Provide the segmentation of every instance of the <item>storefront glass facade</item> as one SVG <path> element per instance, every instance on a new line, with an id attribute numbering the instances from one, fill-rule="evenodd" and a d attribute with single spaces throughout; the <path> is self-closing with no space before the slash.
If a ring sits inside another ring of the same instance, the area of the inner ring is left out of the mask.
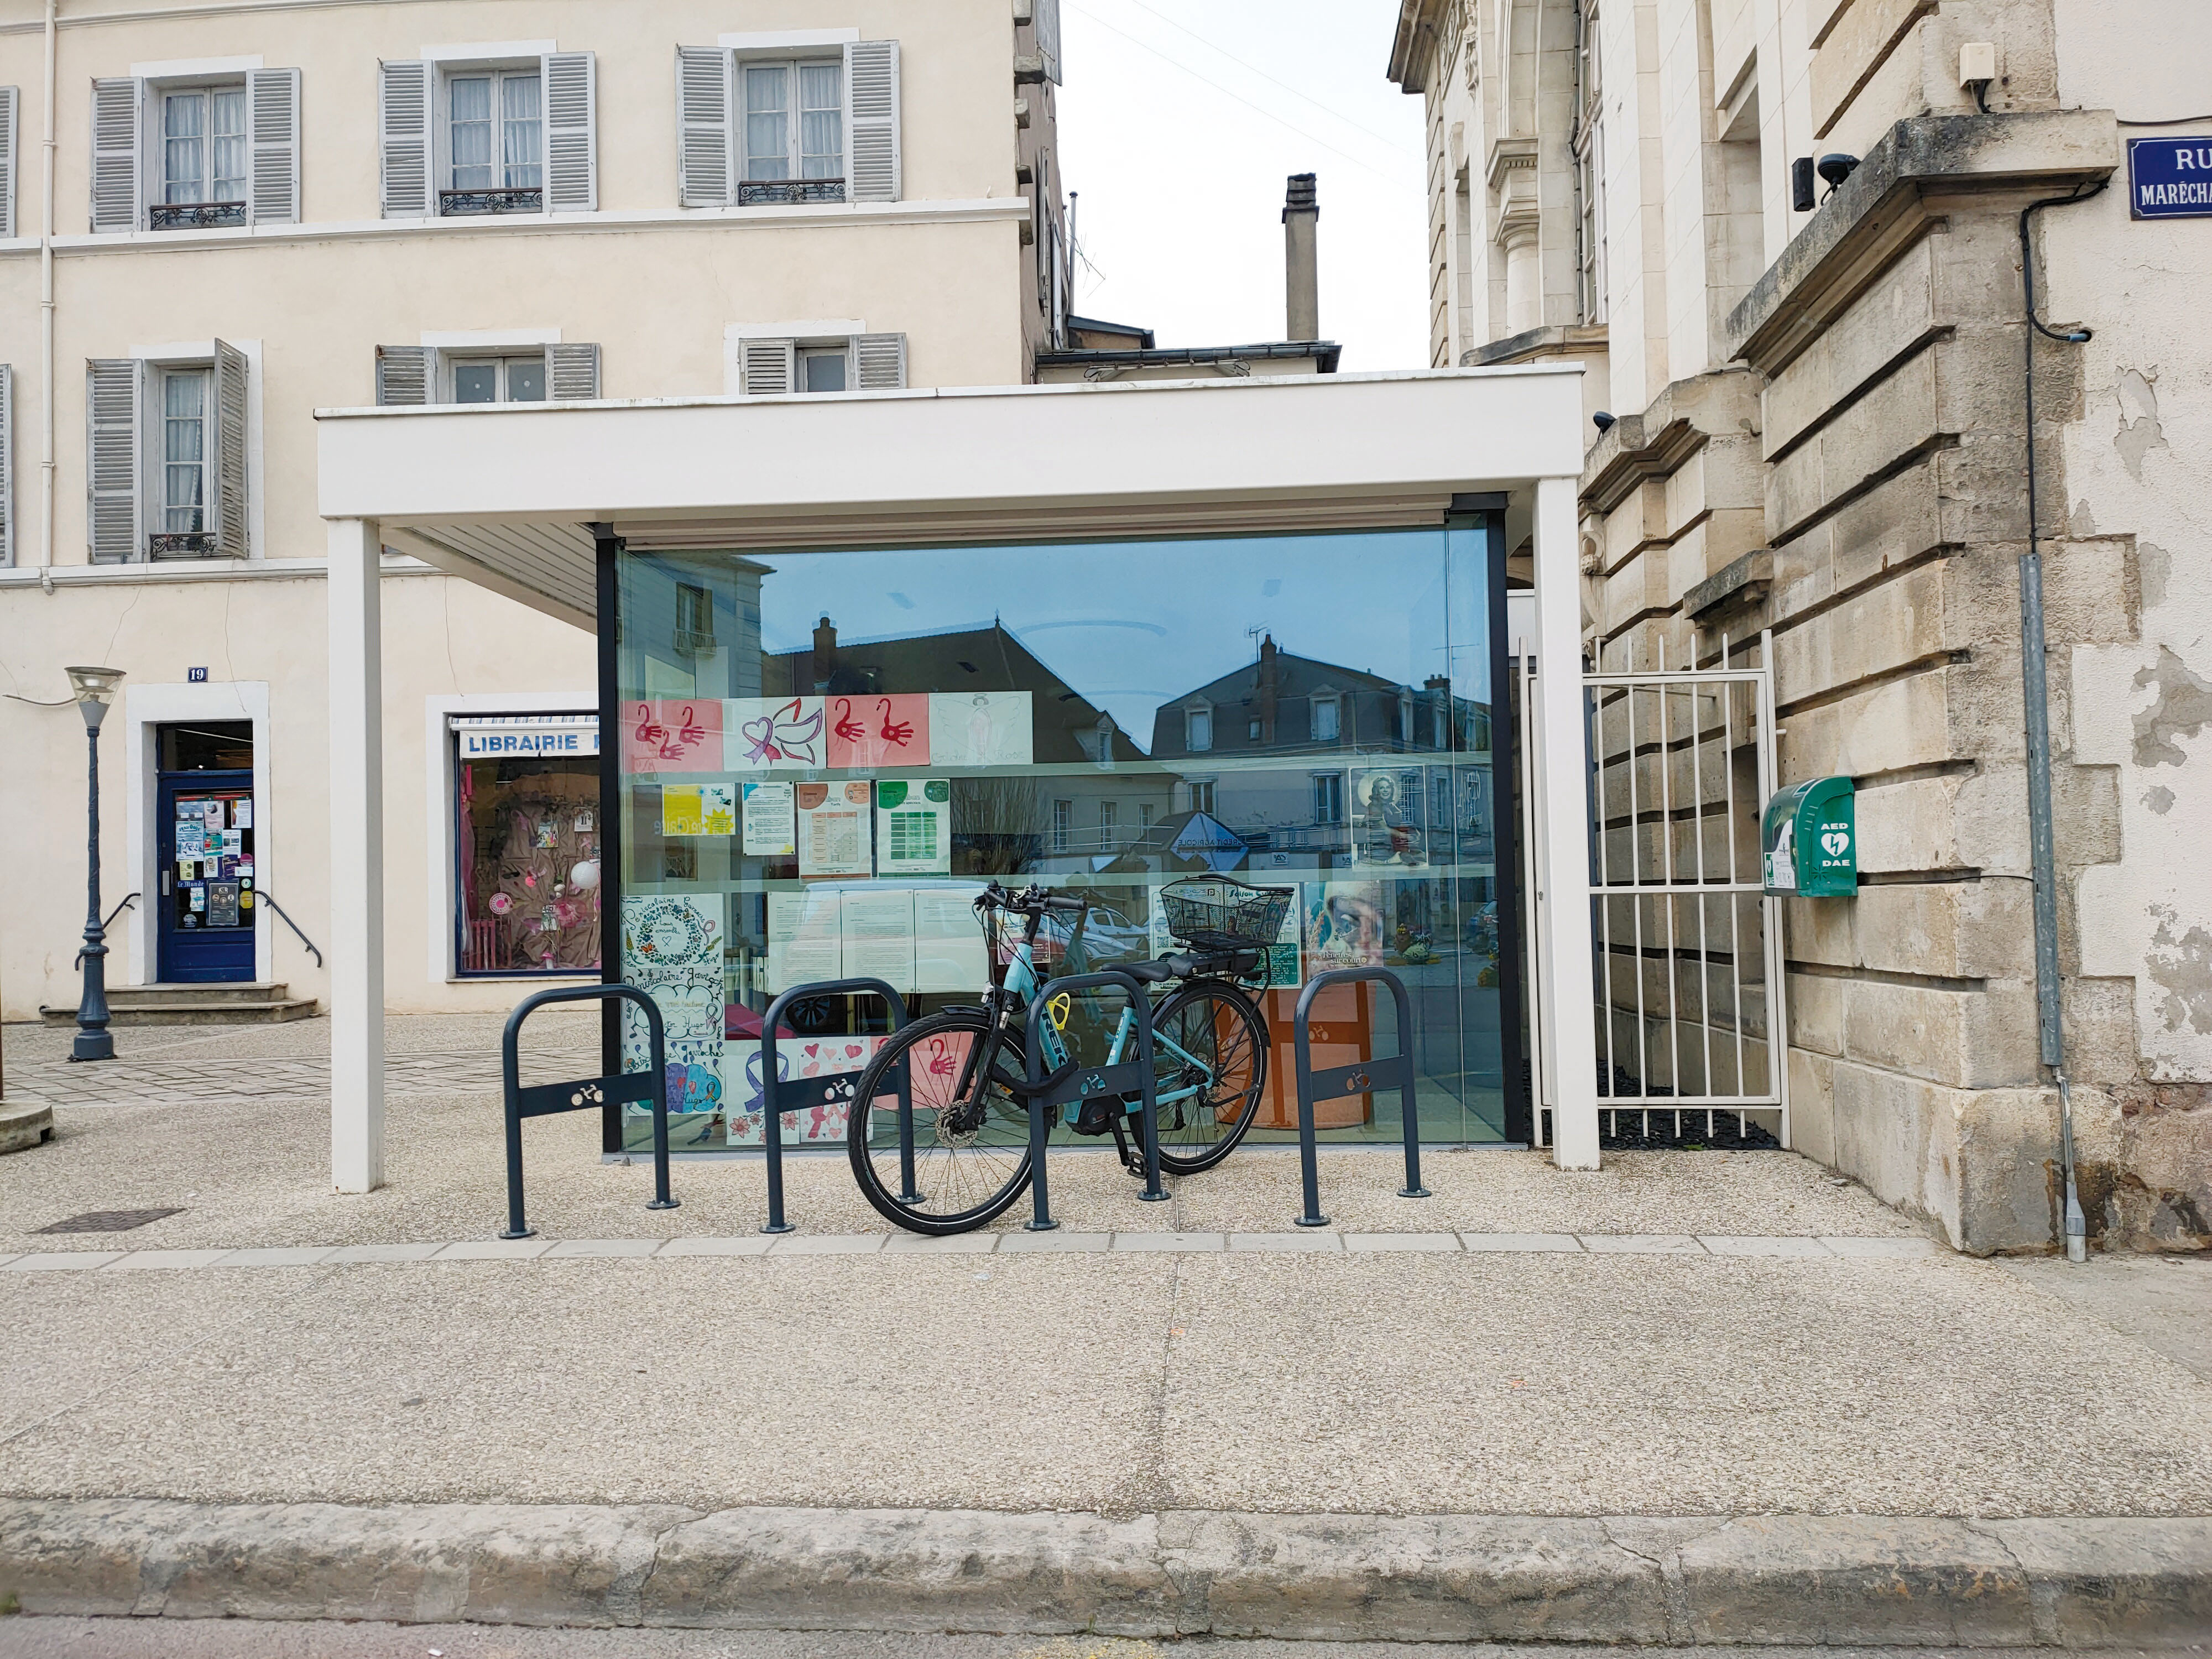
<path id="1" fill-rule="evenodd" d="M 1401 1034 L 1387 994 L 1333 991 L 1316 1013 L 1317 1067 L 1409 1047 L 1417 1061 L 1423 1139 L 1455 1145 L 1522 1139 L 1517 1013 L 1500 975 L 1512 951 L 1510 730 L 1499 698 L 1503 542 L 1481 514 L 1439 527 L 1304 535 L 776 552 L 625 551 L 618 556 L 618 767 L 623 976 L 652 992 L 666 1020 L 679 1151 L 719 1151 L 759 1143 L 759 1018 L 789 986 L 862 974 L 889 979 L 921 1010 L 978 1001 L 987 963 L 969 901 L 984 881 L 1040 882 L 1091 899 L 1084 945 L 1093 966 L 1175 951 L 1158 895 L 1167 884 L 1218 874 L 1295 894 L 1270 957 L 1271 1079 L 1252 1139 L 1292 1139 L 1291 1019 L 1299 986 L 1331 966 L 1389 965 L 1412 993 L 1413 1030 Z M 868 1004 L 799 1006 L 779 1042 L 788 1076 L 859 1069 L 883 1027 Z M 1334 1140 L 1399 1139 L 1397 1101 L 1326 1103 L 1319 1118 Z M 786 1120 L 786 1136 L 834 1144 L 845 1125 L 830 1109 Z M 650 1140 L 643 1115 L 625 1119 L 625 1146 Z M 641 1024 L 625 1063 L 643 1065 Z"/>
<path id="2" fill-rule="evenodd" d="M 455 961 L 461 977 L 592 973 L 600 968 L 601 909 L 597 720 L 591 715 L 456 717 L 450 721 L 454 773 Z"/>

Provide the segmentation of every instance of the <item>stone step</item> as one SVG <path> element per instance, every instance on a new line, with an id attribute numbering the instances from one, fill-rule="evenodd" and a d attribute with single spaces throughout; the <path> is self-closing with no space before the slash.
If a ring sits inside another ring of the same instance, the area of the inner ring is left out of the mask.
<path id="1" fill-rule="evenodd" d="M 111 988 L 107 997 L 112 1026 L 144 1026 L 281 1023 L 313 1017 L 319 1006 L 313 999 L 290 998 L 286 983 L 234 981 L 206 984 L 152 984 Z M 47 1026 L 64 1027 L 76 1024 L 76 1008 L 41 1006 L 41 1016 Z"/>

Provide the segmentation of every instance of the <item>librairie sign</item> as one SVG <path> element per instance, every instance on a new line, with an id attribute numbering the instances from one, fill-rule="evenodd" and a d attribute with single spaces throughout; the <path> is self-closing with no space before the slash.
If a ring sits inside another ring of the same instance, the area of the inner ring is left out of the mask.
<path id="1" fill-rule="evenodd" d="M 2130 214 L 2136 219 L 2212 216 L 2212 135 L 2133 137 L 2127 143 Z"/>
<path id="2" fill-rule="evenodd" d="M 525 757 L 596 757 L 599 751 L 597 716 L 573 714 L 530 716 L 450 716 L 459 757 L 463 760 Z"/>

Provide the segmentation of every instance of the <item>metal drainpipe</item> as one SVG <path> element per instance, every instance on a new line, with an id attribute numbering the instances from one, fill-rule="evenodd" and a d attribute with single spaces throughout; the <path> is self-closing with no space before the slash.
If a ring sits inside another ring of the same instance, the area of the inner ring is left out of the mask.
<path id="1" fill-rule="evenodd" d="M 44 592 L 52 595 L 56 492 L 56 406 L 55 369 L 54 202 L 57 143 L 55 104 L 58 83 L 58 0 L 46 0 L 45 9 L 45 70 L 40 260 L 41 372 L 42 419 L 40 582 Z"/>
<path id="2" fill-rule="evenodd" d="M 2108 179 L 2067 196 L 2035 200 L 2021 212 L 2019 224 L 2027 320 L 2024 384 L 2029 550 L 2021 561 L 2021 630 L 2040 1057 L 2057 1079 L 2061 1107 L 2061 1154 L 2064 1190 L 2063 1235 L 2067 1258 L 2076 1264 L 2086 1261 L 2086 1221 L 2078 1197 L 2069 1083 L 2065 1073 L 2058 961 L 2046 653 L 2035 456 L 2034 345 L 2038 333 L 2063 343 L 2080 344 L 2093 337 L 2087 328 L 2061 333 L 2046 327 L 2036 315 L 2031 227 L 2032 216 L 2045 208 L 2084 201 L 2106 189 Z"/>

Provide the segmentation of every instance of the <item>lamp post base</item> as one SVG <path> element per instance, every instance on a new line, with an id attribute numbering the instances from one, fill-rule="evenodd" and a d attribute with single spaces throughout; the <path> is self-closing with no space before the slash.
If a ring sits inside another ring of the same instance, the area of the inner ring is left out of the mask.
<path id="1" fill-rule="evenodd" d="M 71 1062 L 107 1060 L 114 1058 L 114 1048 L 112 1036 L 106 1030 L 80 1030 L 75 1037 L 70 1059 Z"/>

